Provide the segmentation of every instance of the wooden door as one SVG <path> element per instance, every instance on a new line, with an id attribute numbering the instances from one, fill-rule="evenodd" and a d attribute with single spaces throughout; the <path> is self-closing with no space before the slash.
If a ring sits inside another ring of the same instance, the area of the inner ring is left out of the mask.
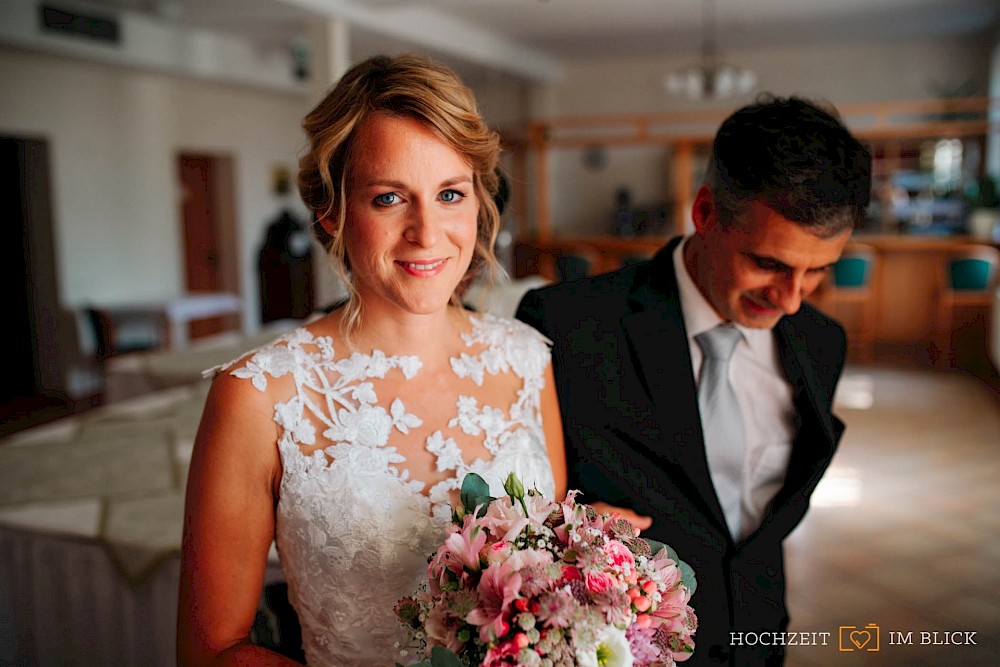
<path id="1" fill-rule="evenodd" d="M 232 162 L 231 158 L 193 154 L 180 154 L 179 159 L 179 176 L 183 195 L 181 212 L 185 263 L 185 284 L 188 292 L 237 292 L 236 249 L 232 196 Z M 189 338 L 195 338 L 241 327 L 239 317 L 234 315 L 201 320 L 190 323 Z"/>

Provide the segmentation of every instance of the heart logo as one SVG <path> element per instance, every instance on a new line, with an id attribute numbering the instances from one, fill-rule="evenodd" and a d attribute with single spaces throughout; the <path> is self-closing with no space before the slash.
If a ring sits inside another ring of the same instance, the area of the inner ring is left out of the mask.
<path id="1" fill-rule="evenodd" d="M 850 641 L 860 650 L 864 648 L 868 644 L 871 639 L 871 634 L 867 631 L 859 631 L 855 630 L 850 633 Z"/>

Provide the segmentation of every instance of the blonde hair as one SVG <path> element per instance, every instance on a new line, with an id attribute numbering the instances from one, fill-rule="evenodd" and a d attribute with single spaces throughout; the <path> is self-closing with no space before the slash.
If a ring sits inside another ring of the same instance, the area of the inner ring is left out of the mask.
<path id="1" fill-rule="evenodd" d="M 348 176 L 357 129 L 372 113 L 381 112 L 414 119 L 426 124 L 435 135 L 455 150 L 473 168 L 473 188 L 479 202 L 476 244 L 469 269 L 452 298 L 452 304 L 459 305 L 459 291 L 484 268 L 492 273 L 502 272 L 493 250 L 500 223 L 500 215 L 493 197 L 499 188 L 497 171 L 500 152 L 500 136 L 488 128 L 478 112 L 473 94 L 451 70 L 429 59 L 412 54 L 397 57 L 375 56 L 352 67 L 326 96 L 302 121 L 310 146 L 300 160 L 297 182 L 302 200 L 315 213 L 314 233 L 326 250 L 334 268 L 342 277 L 348 289 L 348 300 L 342 323 L 345 339 L 361 325 L 362 306 L 350 275 L 350 264 L 342 232 L 345 223 Z M 325 218 L 338 232 L 332 235 L 318 222 Z"/>

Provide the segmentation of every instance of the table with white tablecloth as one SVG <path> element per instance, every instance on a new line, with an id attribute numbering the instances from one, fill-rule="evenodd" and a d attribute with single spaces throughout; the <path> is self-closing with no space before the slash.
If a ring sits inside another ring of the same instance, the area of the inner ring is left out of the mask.
<path id="1" fill-rule="evenodd" d="M 0 487 L 0 664 L 24 665 L 176 665 L 174 643 L 185 481 L 194 438 L 207 391 L 208 382 L 198 382 L 94 410 L 0 440 L 0 470 L 4 471 L 4 485 Z M 281 580 L 280 569 L 272 551 L 266 581 Z"/>

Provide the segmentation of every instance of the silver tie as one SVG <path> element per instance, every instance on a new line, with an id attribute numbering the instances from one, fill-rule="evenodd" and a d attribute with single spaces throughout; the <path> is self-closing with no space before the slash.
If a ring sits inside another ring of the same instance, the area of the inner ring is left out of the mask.
<path id="1" fill-rule="evenodd" d="M 723 324 L 695 336 L 704 356 L 699 381 L 699 405 L 710 475 L 732 536 L 736 539 L 740 534 L 742 486 L 745 446 L 742 418 L 736 396 L 728 377 L 729 362 L 742 333 L 731 324 Z"/>

